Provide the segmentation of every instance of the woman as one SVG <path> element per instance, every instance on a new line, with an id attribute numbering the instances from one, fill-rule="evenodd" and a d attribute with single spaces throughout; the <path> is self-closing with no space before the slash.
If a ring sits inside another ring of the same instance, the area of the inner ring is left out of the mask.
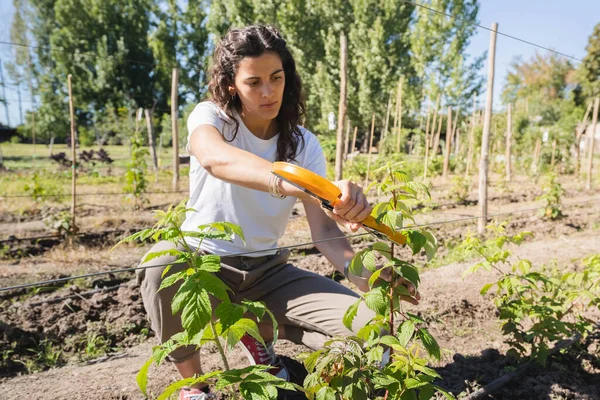
<path id="1" fill-rule="evenodd" d="M 320 144 L 312 133 L 298 125 L 305 108 L 295 63 L 280 34 L 273 27 L 258 25 L 232 30 L 221 39 L 216 47 L 209 89 L 213 100 L 198 104 L 188 119 L 188 149 L 191 155 L 189 207 L 198 211 L 187 215 L 182 227 L 184 231 L 195 230 L 201 224 L 218 221 L 226 221 L 240 225 L 246 238 L 245 244 L 238 238 L 231 242 L 203 240 L 201 250 L 222 256 L 222 270 L 217 275 L 233 289 L 235 300 L 246 299 L 265 302 L 280 324 L 280 337 L 315 348 L 320 348 L 329 336 L 351 334 L 342 322 L 343 313 L 358 298 L 357 294 L 332 280 L 288 265 L 289 251 L 276 250 L 278 240 L 283 234 L 296 199 L 302 199 L 312 236 L 317 248 L 333 265 L 361 290 L 368 290 L 367 278 L 348 275 L 347 268 L 354 254 L 337 223 L 355 231 L 361 227 L 360 222 L 372 212 L 365 195 L 359 186 L 347 180 L 335 182 L 342 192 L 341 202 L 330 212 L 321 208 L 318 202 L 297 188 L 275 177 L 271 172 L 272 162 L 277 161 L 293 162 L 322 176 L 326 176 L 326 163 Z M 143 300 L 154 330 L 163 342 L 181 330 L 180 317 L 171 315 L 170 305 L 177 286 L 156 293 L 161 281 L 162 268 L 143 269 L 140 275 Z M 289 376 L 272 351 L 247 336 L 240 341 L 252 364 L 270 364 L 272 373 L 285 379 Z M 200 359 L 194 348 L 179 348 L 169 356 L 184 379 L 201 373 Z M 208 398 L 208 388 L 200 386 L 181 391 L 180 399 L 200 400 Z M 354 322 L 357 327 L 364 325 L 374 314 L 362 305 Z M 261 332 L 266 341 L 271 335 L 269 324 L 261 325 Z M 169 264 L 169 256 L 152 260 L 148 264 Z M 161 241 L 151 251 L 164 250 L 173 244 Z M 249 256 L 233 257 L 227 255 L 252 252 Z M 187 237 L 188 243 L 197 246 L 198 240 Z"/>

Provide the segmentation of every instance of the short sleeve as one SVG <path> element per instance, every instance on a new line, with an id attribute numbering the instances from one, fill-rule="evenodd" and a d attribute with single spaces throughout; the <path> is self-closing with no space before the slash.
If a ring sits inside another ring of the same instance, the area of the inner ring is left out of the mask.
<path id="1" fill-rule="evenodd" d="M 224 134 L 225 122 L 220 114 L 222 113 L 218 106 L 209 101 L 206 101 L 198 104 L 189 116 L 187 121 L 188 137 L 188 152 L 191 135 L 198 126 L 205 125 L 213 125 L 222 135 Z"/>
<path id="2" fill-rule="evenodd" d="M 321 146 L 316 136 L 308 130 L 303 131 L 305 142 L 305 148 L 301 150 L 304 153 L 302 158 L 304 162 L 302 167 L 308 169 L 321 176 L 326 178 L 327 170 L 325 156 Z"/>

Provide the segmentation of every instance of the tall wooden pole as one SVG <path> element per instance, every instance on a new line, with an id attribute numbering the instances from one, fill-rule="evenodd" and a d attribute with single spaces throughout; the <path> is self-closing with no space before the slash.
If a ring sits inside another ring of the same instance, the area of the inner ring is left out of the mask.
<path id="1" fill-rule="evenodd" d="M 467 162 L 465 174 L 465 178 L 469 176 L 473 156 L 474 146 L 474 133 L 477 122 L 477 110 L 476 112 L 477 104 L 477 93 L 473 99 L 473 111 L 471 121 L 471 127 L 469 135 L 468 147 L 467 156 Z"/>
<path id="2" fill-rule="evenodd" d="M 355 150 L 356 143 L 356 139 L 358 127 L 359 126 L 355 126 L 353 134 L 353 136 L 351 148 L 351 152 L 354 152 Z"/>
<path id="3" fill-rule="evenodd" d="M 35 163 L 36 153 L 36 140 L 35 121 L 35 111 L 32 111 L 31 115 L 32 117 L 32 143 L 33 147 L 32 152 L 32 157 L 33 163 Z"/>
<path id="4" fill-rule="evenodd" d="M 72 183 L 71 187 L 72 191 L 71 212 L 71 231 L 74 232 L 76 224 L 75 212 L 76 204 L 76 178 L 77 174 L 76 163 L 76 141 L 75 126 L 74 105 L 74 101 L 72 93 L 72 76 L 70 73 L 68 76 L 68 91 L 69 99 L 70 121 L 71 147 L 72 165 L 71 169 L 72 177 Z M 69 236 L 69 244 L 72 244 L 72 238 L 73 237 Z"/>
<path id="5" fill-rule="evenodd" d="M 426 136 L 425 141 L 425 148 L 424 167 L 423 178 L 425 179 L 427 178 L 428 166 L 429 146 L 430 137 L 428 136 Z"/>
<path id="6" fill-rule="evenodd" d="M 488 64 L 488 68 L 486 106 L 482 138 L 479 178 L 479 209 L 480 213 L 478 223 L 478 230 L 479 234 L 483 234 L 487 222 L 488 210 L 488 206 L 487 202 L 488 198 L 488 168 L 489 146 L 489 141 L 492 113 L 495 63 L 496 41 L 498 24 L 493 22 L 490 40 L 490 46 Z"/>
<path id="7" fill-rule="evenodd" d="M 433 146 L 433 140 L 432 140 L 436 130 L 436 125 L 438 114 L 439 107 L 440 103 L 440 94 L 438 94 L 436 100 L 434 110 L 430 136 L 431 136 L 429 144 L 430 148 Z"/>
<path id="8" fill-rule="evenodd" d="M 179 151 L 178 128 L 178 68 L 173 68 L 172 73 L 171 107 L 172 131 L 173 158 L 172 167 L 173 178 L 172 187 L 174 191 L 178 191 L 179 175 Z"/>
<path id="9" fill-rule="evenodd" d="M 593 167 L 593 163 L 595 143 L 595 133 L 597 129 L 598 116 L 600 103 L 600 97 L 596 97 L 594 104 L 594 110 L 592 119 L 592 123 L 590 131 L 590 138 L 589 142 L 590 144 L 588 165 L 587 169 L 586 190 L 591 190 L 592 177 Z"/>
<path id="10" fill-rule="evenodd" d="M 388 102 L 387 106 L 385 123 L 383 132 L 383 136 L 384 138 L 387 134 L 388 133 L 389 121 L 391 110 L 392 94 L 391 91 L 388 97 Z"/>
<path id="11" fill-rule="evenodd" d="M 2 87 L 2 97 L 4 100 L 4 105 L 7 121 L 7 126 L 11 127 L 10 126 L 10 116 L 8 106 L 8 101 L 6 101 L 5 85 L 3 73 L 2 64 L 1 59 L 0 61 L 0 84 Z"/>
<path id="12" fill-rule="evenodd" d="M 451 150 L 452 130 L 453 125 L 452 124 L 452 111 L 451 107 L 448 107 L 448 115 L 447 124 L 446 141 L 444 158 L 443 169 L 443 176 L 444 180 L 447 180 L 448 176 L 449 163 L 449 159 Z"/>
<path id="13" fill-rule="evenodd" d="M 426 125 L 425 130 L 424 141 L 428 143 L 429 130 L 430 124 L 430 104 L 428 100 L 427 106 L 427 110 Z"/>
<path id="14" fill-rule="evenodd" d="M 510 182 L 511 180 L 512 167 L 511 162 L 511 156 L 512 134 L 512 104 L 509 102 L 507 110 L 507 125 L 506 138 L 505 161 L 505 169 L 506 181 Z"/>
<path id="15" fill-rule="evenodd" d="M 557 141 L 558 140 L 554 139 L 552 145 L 551 165 L 551 167 L 553 170 L 555 165 L 556 149 Z"/>
<path id="16" fill-rule="evenodd" d="M 590 102 L 587 108 L 581 123 L 578 127 L 576 131 L 575 152 L 576 150 L 576 175 L 579 179 L 580 169 L 580 162 L 581 164 L 580 155 L 580 150 L 581 138 L 586 129 L 587 121 L 590 112 L 592 107 L 593 102 Z"/>
<path id="17" fill-rule="evenodd" d="M 437 131 L 435 135 L 434 142 L 432 150 L 432 157 L 434 157 L 437 155 L 437 151 L 439 146 L 441 132 L 443 119 L 443 114 L 440 113 L 438 123 L 438 127 Z"/>
<path id="18" fill-rule="evenodd" d="M 347 41 L 346 36 L 343 32 L 340 38 L 340 94 L 338 112 L 338 120 L 336 137 L 337 141 L 336 146 L 335 175 L 335 180 L 341 180 L 343 172 L 343 150 L 344 140 L 343 136 L 344 130 L 344 122 L 346 115 L 346 108 L 347 86 L 346 78 L 347 74 Z"/>
<path id="19" fill-rule="evenodd" d="M 368 160 L 367 165 L 366 180 L 365 187 L 368 186 L 369 182 L 370 167 L 371 163 L 372 148 L 374 132 L 375 118 L 375 113 L 373 113 L 372 118 L 372 122 L 371 127 L 369 144 L 368 153 Z"/>
<path id="20" fill-rule="evenodd" d="M 397 135 L 396 152 L 399 153 L 400 151 L 400 141 L 401 137 L 402 121 L 402 108 L 403 86 L 403 77 L 401 77 L 399 89 L 399 94 L 397 110 L 398 114 L 398 126 Z"/>
<path id="21" fill-rule="evenodd" d="M 538 168 L 540 159 L 541 151 L 541 146 L 542 144 L 541 139 L 538 138 L 535 145 L 534 149 L 533 160 L 532 169 L 534 174 L 538 173 Z"/>
<path id="22" fill-rule="evenodd" d="M 154 170 L 156 174 L 156 181 L 158 181 L 158 162 L 155 143 L 154 140 L 154 136 L 152 116 L 151 111 L 147 109 L 144 110 L 146 120 L 148 135 L 149 145 L 153 161 Z"/>
<path id="23" fill-rule="evenodd" d="M 343 159 L 346 160 L 349 151 L 348 147 L 350 142 L 349 138 L 350 136 L 350 130 L 351 122 L 349 118 L 346 118 L 346 129 L 344 137 L 344 150 Z"/>

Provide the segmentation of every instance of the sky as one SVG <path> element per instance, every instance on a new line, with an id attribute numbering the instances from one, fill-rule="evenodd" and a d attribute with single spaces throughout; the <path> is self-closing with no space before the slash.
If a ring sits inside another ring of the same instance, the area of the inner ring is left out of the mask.
<path id="1" fill-rule="evenodd" d="M 490 28 L 494 22 L 498 22 L 498 31 L 580 59 L 586 55 L 585 47 L 595 25 L 600 22 L 600 0 L 480 0 L 480 10 L 479 17 L 480 25 Z M 514 57 L 519 56 L 526 60 L 531 58 L 538 51 L 543 53 L 547 51 L 498 34 L 496 52 L 494 92 L 494 108 L 500 107 L 499 96 L 510 64 Z M 0 41 L 10 41 L 10 27 L 14 11 L 11 0 L 0 0 Z M 490 32 L 479 28 L 470 43 L 469 54 L 479 55 L 489 48 Z M 6 97 L 9 101 L 9 112 L 12 125 L 20 120 L 16 91 L 11 87 L 6 87 Z M 3 64 L 11 54 L 9 46 L 0 44 L 0 58 Z M 22 93 L 23 113 L 32 107 L 29 93 Z M 6 124 L 6 116 L 4 107 L 0 106 L 0 122 Z M 481 74 L 487 74 L 487 59 L 486 61 Z M 8 79 L 5 67 L 4 68 L 4 81 Z M 480 101 L 484 101 L 483 95 Z"/>

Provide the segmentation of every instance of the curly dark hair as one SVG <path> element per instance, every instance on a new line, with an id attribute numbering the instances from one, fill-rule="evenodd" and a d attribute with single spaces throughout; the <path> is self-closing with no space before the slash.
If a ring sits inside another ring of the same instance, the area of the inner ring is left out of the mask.
<path id="1" fill-rule="evenodd" d="M 299 152 L 298 147 L 304 145 L 304 138 L 298 126 L 301 118 L 305 113 L 305 102 L 302 92 L 302 84 L 296 69 L 296 64 L 284 40 L 280 34 L 274 27 L 266 25 L 253 25 L 240 29 L 232 29 L 219 41 L 214 52 L 209 89 L 213 100 L 229 117 L 227 124 L 235 124 L 233 139 L 238 134 L 239 122 L 233 117 L 233 112 L 241 110 L 241 102 L 238 96 L 231 96 L 227 88 L 234 85 L 234 79 L 241 60 L 246 57 L 257 57 L 268 51 L 276 52 L 281 59 L 285 76 L 285 86 L 282 103 L 276 119 L 280 131 L 277 146 L 277 161 L 293 161 Z"/>

